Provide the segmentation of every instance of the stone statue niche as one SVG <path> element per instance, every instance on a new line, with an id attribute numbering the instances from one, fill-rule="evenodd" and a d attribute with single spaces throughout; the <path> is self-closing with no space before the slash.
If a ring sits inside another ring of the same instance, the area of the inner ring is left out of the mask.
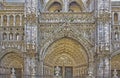
<path id="1" fill-rule="evenodd" d="M 113 77 L 111 78 L 118 78 L 117 74 L 117 70 L 115 68 L 113 72 Z"/>
<path id="2" fill-rule="evenodd" d="M 13 67 L 11 70 L 11 78 L 16 78 L 15 71 L 15 69 Z"/>
<path id="3" fill-rule="evenodd" d="M 61 71 L 61 68 L 59 66 L 55 66 L 55 76 L 53 77 L 57 78 L 61 78 L 61 73 L 60 75 Z"/>

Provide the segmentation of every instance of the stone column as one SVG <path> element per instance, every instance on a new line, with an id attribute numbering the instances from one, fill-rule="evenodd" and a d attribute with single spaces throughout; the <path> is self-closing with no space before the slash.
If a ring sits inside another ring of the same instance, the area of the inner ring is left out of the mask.
<path id="1" fill-rule="evenodd" d="M 1 15 L 1 26 L 3 26 L 3 15 Z"/>
<path id="2" fill-rule="evenodd" d="M 87 78 L 95 78 L 94 74 L 95 68 L 94 61 L 90 60 L 88 71 L 88 75 Z M 97 60 L 97 59 L 96 58 L 96 60 Z"/>
<path id="3" fill-rule="evenodd" d="M 106 54 L 107 55 L 99 55 L 98 59 L 99 59 L 98 63 L 97 64 L 98 68 L 97 66 L 97 78 L 110 78 L 111 77 L 110 74 L 111 74 L 110 70 L 111 72 L 110 67 L 110 56 Z"/>
<path id="4" fill-rule="evenodd" d="M 35 78 L 35 74 L 36 72 L 35 67 L 36 67 L 35 63 L 35 59 L 36 58 L 32 57 L 30 65 L 31 65 L 31 70 L 32 68 L 31 72 L 32 78 Z"/>
<path id="5" fill-rule="evenodd" d="M 28 76 L 29 74 L 30 76 L 30 69 L 29 71 L 30 67 L 30 58 L 28 56 L 24 55 L 24 75 Z"/>
<path id="6" fill-rule="evenodd" d="M 13 33 L 13 39 L 14 41 L 16 37 L 16 33 Z"/>
<path id="7" fill-rule="evenodd" d="M 22 15 L 20 13 L 20 26 L 22 26 Z"/>
<path id="8" fill-rule="evenodd" d="M 118 24 L 120 25 L 120 11 L 118 14 L 118 21 L 119 23 Z"/>
<path id="9" fill-rule="evenodd" d="M 114 11 L 112 14 L 112 23 L 114 26 Z"/>
<path id="10" fill-rule="evenodd" d="M 16 24 L 16 15 L 12 15 L 14 16 L 13 25 L 14 27 Z"/>
<path id="11" fill-rule="evenodd" d="M 37 68 L 36 72 L 37 70 L 37 75 L 41 76 L 41 78 L 43 78 L 43 60 L 38 60 L 36 64 L 37 64 L 36 68 Z"/>
<path id="12" fill-rule="evenodd" d="M 7 16 L 7 26 L 9 26 L 10 20 L 10 16 L 8 14 Z"/>
<path id="13" fill-rule="evenodd" d="M 108 56 L 105 56 L 104 61 L 104 78 L 110 78 L 110 70 L 111 72 L 110 67 L 110 56 L 106 55 Z"/>
<path id="14" fill-rule="evenodd" d="M 11 33 L 7 32 L 6 31 L 7 37 L 6 41 L 7 40 L 9 40 L 9 34 Z"/>

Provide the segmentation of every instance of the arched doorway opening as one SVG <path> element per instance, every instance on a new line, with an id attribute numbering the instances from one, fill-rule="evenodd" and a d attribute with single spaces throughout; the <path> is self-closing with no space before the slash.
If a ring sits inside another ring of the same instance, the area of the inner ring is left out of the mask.
<path id="1" fill-rule="evenodd" d="M 0 59 L 0 72 L 1 76 L 0 74 L 1 77 L 0 78 L 11 78 L 13 74 L 14 74 L 16 78 L 22 78 L 23 70 L 23 59 L 20 54 L 14 52 L 10 52 L 6 54 L 1 58 Z"/>
<path id="2" fill-rule="evenodd" d="M 76 78 L 80 77 L 82 78 L 86 76 L 88 68 L 88 57 L 86 52 L 82 45 L 78 42 L 70 38 L 63 38 L 61 39 L 60 39 L 54 42 L 48 47 L 45 55 L 43 73 L 45 75 L 50 75 L 55 77 L 58 76 L 62 78 L 74 78 L 72 77 Z"/>
<path id="3" fill-rule="evenodd" d="M 115 73 L 116 70 L 116 74 L 119 78 L 120 76 L 120 54 L 116 54 L 118 55 L 113 56 L 111 60 L 111 68 L 112 78 Z"/>

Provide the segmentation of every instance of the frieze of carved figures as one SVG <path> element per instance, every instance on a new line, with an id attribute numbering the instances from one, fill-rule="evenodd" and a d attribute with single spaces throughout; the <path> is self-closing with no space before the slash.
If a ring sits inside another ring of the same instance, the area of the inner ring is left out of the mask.
<path id="1" fill-rule="evenodd" d="M 83 13 L 79 14 L 79 13 L 74 14 L 68 13 L 59 13 L 61 14 L 57 13 L 59 14 L 51 13 L 41 13 L 40 17 L 39 18 L 39 22 L 46 22 L 46 23 L 50 22 L 48 23 L 53 22 L 70 22 L 83 23 L 93 23 L 95 21 L 93 15 L 94 14 L 88 13 Z"/>

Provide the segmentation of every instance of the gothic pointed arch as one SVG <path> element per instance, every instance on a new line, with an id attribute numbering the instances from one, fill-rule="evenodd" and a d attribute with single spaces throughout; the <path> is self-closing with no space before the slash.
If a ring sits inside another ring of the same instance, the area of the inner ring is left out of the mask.
<path id="1" fill-rule="evenodd" d="M 10 26 L 13 26 L 14 16 L 12 15 L 10 15 Z"/>
<path id="2" fill-rule="evenodd" d="M 77 31 L 78 33 L 77 29 L 75 29 L 71 27 L 70 26 L 67 30 L 66 27 L 62 26 L 61 27 L 57 29 L 53 32 L 54 36 L 55 37 L 51 37 L 51 36 L 47 38 L 49 39 L 45 40 L 45 42 L 43 46 L 41 47 L 40 54 L 40 59 L 46 58 L 45 57 L 47 48 L 48 48 L 50 44 L 51 44 L 55 41 L 60 39 L 66 37 L 73 39 L 77 41 L 83 46 L 86 51 L 87 55 L 88 53 L 89 62 L 92 61 L 93 61 L 93 54 L 92 50 L 93 46 L 92 48 L 93 45 L 86 40 L 85 38 L 79 36 L 82 36 L 80 32 L 78 35 Z"/>
<path id="3" fill-rule="evenodd" d="M 79 62 L 80 58 L 79 58 L 80 56 L 82 60 L 82 55 L 84 57 L 84 61 L 81 62 L 81 63 L 86 64 L 88 61 L 88 57 L 89 59 L 88 55 L 83 47 L 80 43 L 73 39 L 68 37 L 64 37 L 62 38 L 61 38 L 55 41 L 48 46 L 46 50 L 45 57 L 49 57 L 50 58 L 45 60 L 48 61 L 49 60 L 50 61 L 51 60 L 51 62 L 50 63 L 52 64 L 54 61 L 54 64 L 57 60 L 55 58 L 56 58 L 58 58 L 54 56 L 57 56 L 57 54 L 59 58 L 59 55 L 63 54 L 64 55 L 68 54 L 69 56 L 68 57 L 72 56 L 70 57 L 76 59 L 76 63 L 80 63 L 80 61 Z M 50 54 L 53 52 L 54 55 L 50 55 L 52 56 L 48 55 Z M 79 55 L 80 51 L 81 53 L 83 50 L 83 53 Z M 73 61 L 72 60 L 74 59 L 71 59 L 71 64 Z M 52 59 L 53 56 L 54 58 L 53 60 L 50 59 Z M 79 60 L 77 60 L 78 58 Z M 75 64 L 74 62 L 73 64 Z"/>
<path id="4" fill-rule="evenodd" d="M 19 55 L 20 56 L 22 56 L 22 51 L 14 48 L 6 48 L 5 50 L 1 50 L 0 56 L 0 60 L 7 54 L 11 53 L 15 53 Z"/>
<path id="5" fill-rule="evenodd" d="M 56 66 L 65 67 L 73 67 L 73 73 L 74 71 L 73 75 L 75 76 L 79 76 L 83 74 L 80 74 L 79 75 L 75 73 L 78 73 L 77 69 L 78 70 L 82 72 L 84 71 L 83 75 L 87 74 L 88 70 L 87 72 L 89 66 L 89 62 L 88 58 L 89 59 L 88 55 L 85 50 L 84 48 L 80 43 L 73 39 L 72 38 L 64 37 L 65 38 L 61 38 L 55 41 L 48 46 L 46 50 L 45 57 L 43 60 L 44 60 L 44 69 L 45 74 L 49 74 L 46 72 L 45 71 L 51 69 L 53 70 L 51 71 L 54 71 L 54 67 Z M 83 69 L 81 70 L 78 69 Z"/>
<path id="6" fill-rule="evenodd" d="M 16 68 L 23 68 L 23 59 L 21 55 L 15 52 L 10 52 L 6 54 L 0 59 L 1 66 L 2 66 L 9 68 L 13 68 L 11 67 Z"/>
<path id="7" fill-rule="evenodd" d="M 72 12 L 81 12 L 82 10 L 81 6 L 75 1 L 74 1 L 70 3 L 69 6 L 69 11 Z"/>
<path id="8" fill-rule="evenodd" d="M 53 12 L 57 11 L 61 11 L 62 9 L 63 4 L 62 0 L 50 0 L 46 3 L 45 10 L 46 11 Z"/>
<path id="9" fill-rule="evenodd" d="M 120 57 L 120 53 L 118 54 L 117 54 L 113 56 L 112 55 L 111 62 L 111 71 L 113 74 L 114 69 L 115 71 L 115 68 L 118 74 L 119 77 L 120 75 L 120 59 L 119 61 Z"/>
<path id="10" fill-rule="evenodd" d="M 118 13 L 114 13 L 114 24 L 118 24 L 119 20 L 118 22 Z"/>
<path id="11" fill-rule="evenodd" d="M 5 14 L 3 17 L 3 25 L 6 26 L 7 26 L 7 16 Z"/>
<path id="12" fill-rule="evenodd" d="M 86 6 L 83 0 L 70 0 L 69 5 L 69 10 L 76 11 L 86 11 Z"/>
<path id="13" fill-rule="evenodd" d="M 2 72 L 0 71 L 0 73 L 5 74 L 9 74 L 5 76 L 9 76 L 11 73 L 13 68 L 15 71 L 16 77 L 19 78 L 20 77 L 21 78 L 23 73 L 24 67 L 24 61 L 22 53 L 21 54 L 20 50 L 14 49 L 9 49 L 11 48 L 4 50 L 0 53 L 0 70 L 5 70 Z"/>

